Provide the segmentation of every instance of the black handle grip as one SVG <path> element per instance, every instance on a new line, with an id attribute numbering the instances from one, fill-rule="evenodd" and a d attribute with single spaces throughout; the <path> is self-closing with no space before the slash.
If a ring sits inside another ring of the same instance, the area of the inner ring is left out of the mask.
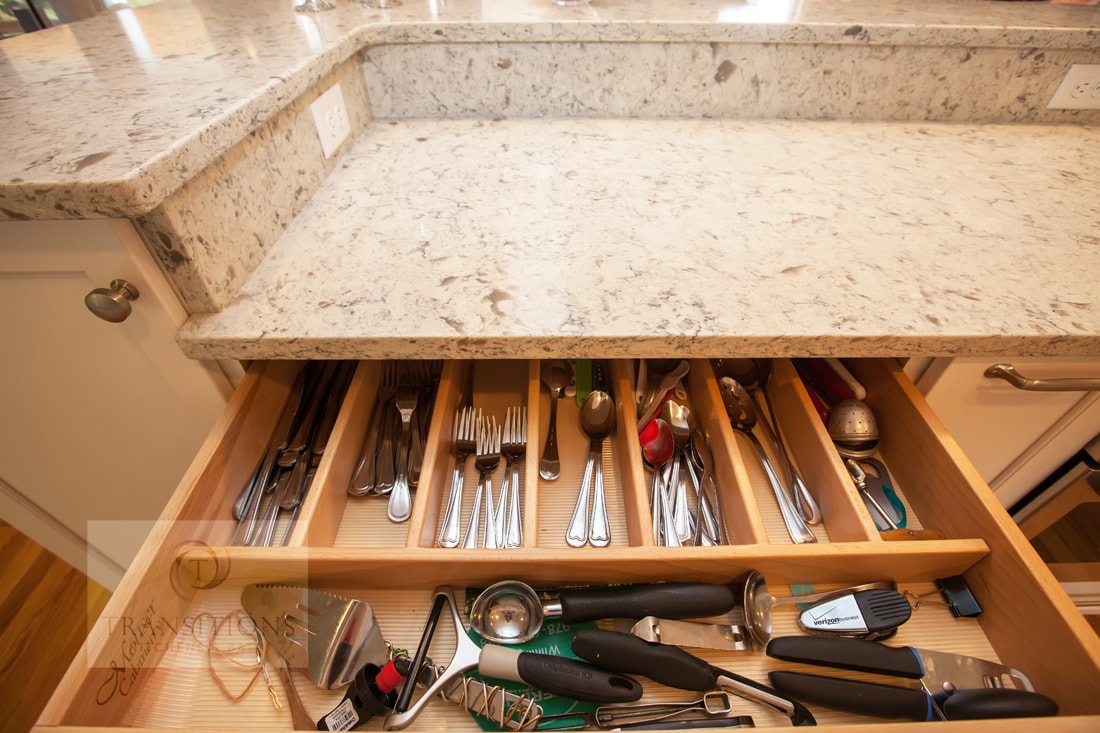
<path id="1" fill-rule="evenodd" d="M 903 718 L 915 721 L 937 720 L 930 696 L 920 689 L 903 688 L 860 681 L 786 671 L 774 671 L 768 674 L 772 685 L 782 692 L 803 701 L 852 713 L 887 718 Z"/>
<path id="2" fill-rule="evenodd" d="M 627 633 L 600 629 L 578 630 L 574 635 L 571 648 L 575 654 L 598 666 L 621 673 L 643 675 L 657 682 L 675 688 L 702 692 L 714 689 L 716 676 L 708 663 L 675 646 L 651 643 Z"/>
<path id="3" fill-rule="evenodd" d="M 990 719 L 999 718 L 1053 716 L 1058 714 L 1059 708 L 1056 702 L 1045 695 L 1025 690 L 1005 688 L 960 689 L 950 694 L 941 706 L 947 720 Z"/>
<path id="4" fill-rule="evenodd" d="M 605 590 L 575 589 L 562 591 L 559 597 L 562 608 L 562 621 L 568 624 L 607 618 L 642 618 L 649 615 L 672 619 L 699 618 L 728 613 L 737 604 L 737 594 L 727 585 L 700 583 L 657 583 L 652 584 Z"/>
<path id="5" fill-rule="evenodd" d="M 540 690 L 571 699 L 599 703 L 625 703 L 637 701 L 643 694 L 642 686 L 634 679 L 571 658 L 527 652 L 521 652 L 517 661 L 517 669 L 523 681 Z"/>
<path id="6" fill-rule="evenodd" d="M 810 712 L 796 701 L 784 698 L 775 690 L 745 677 L 712 666 L 705 661 L 675 646 L 651 643 L 623 632 L 596 629 L 577 631 L 571 647 L 577 655 L 595 664 L 626 674 L 640 674 L 670 687 L 701 692 L 719 688 L 781 711 L 788 715 L 794 725 L 815 725 L 816 721 Z"/>
<path id="7" fill-rule="evenodd" d="M 905 677 L 911 679 L 921 679 L 926 672 L 917 653 L 911 647 L 891 647 L 867 640 L 831 637 L 803 637 L 791 636 L 772 639 L 766 647 L 766 655 L 782 660 Z"/>

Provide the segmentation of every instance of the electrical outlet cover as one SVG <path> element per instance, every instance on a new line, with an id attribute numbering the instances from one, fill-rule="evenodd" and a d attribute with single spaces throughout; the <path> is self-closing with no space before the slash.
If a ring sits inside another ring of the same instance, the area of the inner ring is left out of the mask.
<path id="1" fill-rule="evenodd" d="M 336 83 L 311 104 L 311 111 L 318 133 L 324 157 L 328 160 L 350 134 L 351 128 L 340 84 Z"/>
<path id="2" fill-rule="evenodd" d="M 1070 68 L 1062 82 L 1047 105 L 1047 109 L 1100 109 L 1100 64 L 1074 64 Z"/>

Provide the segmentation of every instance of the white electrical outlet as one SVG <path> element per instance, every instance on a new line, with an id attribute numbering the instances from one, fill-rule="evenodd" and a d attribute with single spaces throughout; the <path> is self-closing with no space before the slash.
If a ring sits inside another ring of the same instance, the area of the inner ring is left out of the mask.
<path id="1" fill-rule="evenodd" d="M 349 135 L 351 127 L 340 84 L 336 83 L 311 104 L 311 111 L 318 132 L 323 154 L 326 159 L 330 158 Z"/>
<path id="2" fill-rule="evenodd" d="M 1047 105 L 1047 109 L 1100 109 L 1100 64 L 1074 64 L 1070 68 L 1062 82 Z"/>

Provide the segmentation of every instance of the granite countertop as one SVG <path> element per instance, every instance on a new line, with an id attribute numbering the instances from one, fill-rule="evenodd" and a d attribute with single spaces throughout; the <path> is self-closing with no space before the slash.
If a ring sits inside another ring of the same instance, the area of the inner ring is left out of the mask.
<path id="1" fill-rule="evenodd" d="M 1065 206 L 1083 191 L 1100 191 L 1100 129 L 1065 126 L 983 125 L 724 120 L 533 120 L 393 122 L 368 129 L 223 312 L 192 317 L 179 336 L 185 351 L 195 357 L 279 358 L 374 357 L 716 356 L 1100 354 L 1100 320 L 1093 273 L 1100 272 L 1100 235 L 1096 205 Z"/>
<path id="2" fill-rule="evenodd" d="M 1095 192 L 1100 181 L 1100 126 L 794 120 L 517 118 L 504 120 L 373 120 L 281 238 L 259 250 L 221 258 L 243 271 L 219 313 L 196 313 L 179 334 L 183 350 L 195 358 L 652 356 L 665 355 L 1047 355 L 1100 353 L 1100 317 L 1087 273 L 1100 271 Z M 979 0 L 759 0 L 753 3 L 694 0 L 594 0 L 591 5 L 561 9 L 544 0 L 405 0 L 401 7 L 380 12 L 343 0 L 331 12 L 295 14 L 287 0 L 167 0 L 0 43 L 0 219 L 143 218 L 355 54 L 373 46 L 476 42 L 749 43 L 890 49 L 925 45 L 959 50 L 964 62 L 971 44 L 1029 55 L 1092 52 L 1100 38 L 1100 7 Z"/>
<path id="3" fill-rule="evenodd" d="M 996 2 L 989 0 L 761 0 L 750 3 L 722 0 L 596 0 L 587 6 L 557 7 L 548 0 L 407 0 L 399 7 L 384 11 L 366 9 L 351 0 L 335 0 L 336 9 L 318 14 L 294 14 L 290 0 L 166 0 L 155 5 L 119 12 L 0 42 L 0 219 L 134 217 L 148 212 L 342 61 L 374 43 L 498 40 L 531 41 L 563 40 L 602 41 L 690 40 L 873 44 L 1088 48 L 1100 43 L 1100 7 Z"/>

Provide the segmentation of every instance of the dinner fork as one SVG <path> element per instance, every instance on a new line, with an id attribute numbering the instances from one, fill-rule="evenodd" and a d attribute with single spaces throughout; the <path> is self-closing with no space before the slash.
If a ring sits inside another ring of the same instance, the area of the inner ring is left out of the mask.
<path id="1" fill-rule="evenodd" d="M 479 484 L 463 543 L 463 548 L 473 548 L 477 546 L 477 535 L 481 506 L 484 502 L 484 537 L 482 546 L 489 549 L 495 549 L 499 546 L 496 539 L 495 514 L 493 507 L 492 480 L 492 472 L 497 468 L 500 458 L 501 430 L 493 416 L 482 418 L 477 435 L 475 465 L 479 472 Z"/>
<path id="2" fill-rule="evenodd" d="M 411 437 L 412 417 L 417 406 L 419 390 L 412 382 L 407 372 L 403 376 L 394 399 L 394 403 L 401 417 L 401 437 L 396 453 L 396 475 L 393 488 L 390 493 L 387 506 L 387 514 L 392 522 L 405 522 L 411 514 L 412 503 L 408 472 Z"/>
<path id="3" fill-rule="evenodd" d="M 481 420 L 480 410 L 476 410 L 470 405 L 456 413 L 453 434 L 453 446 L 456 458 L 454 471 L 437 542 L 438 546 L 448 548 L 456 547 L 459 543 L 459 530 L 462 502 L 462 493 L 466 463 L 469 456 L 475 454 L 476 446 L 477 430 Z"/>
<path id="4" fill-rule="evenodd" d="M 527 439 L 527 412 L 525 406 L 507 409 L 503 433 L 501 450 L 505 458 L 505 476 L 503 480 L 500 503 L 507 501 L 507 517 L 501 505 L 497 507 L 498 536 L 502 536 L 501 546 L 509 549 L 521 547 L 523 542 L 522 526 L 519 461 L 524 458 Z"/>

